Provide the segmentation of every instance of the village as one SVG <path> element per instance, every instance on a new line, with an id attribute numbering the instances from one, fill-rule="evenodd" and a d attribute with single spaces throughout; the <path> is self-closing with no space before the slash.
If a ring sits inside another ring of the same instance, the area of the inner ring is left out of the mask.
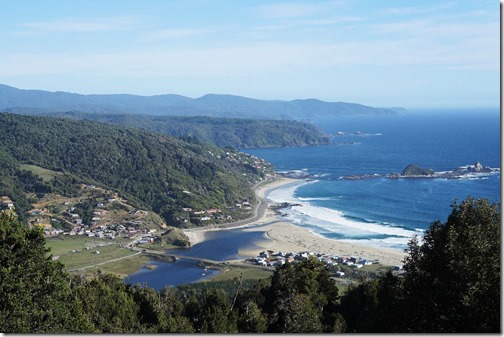
<path id="1" fill-rule="evenodd" d="M 313 257 L 322 262 L 333 272 L 334 276 L 341 278 L 345 277 L 347 271 L 352 270 L 358 270 L 364 267 L 374 265 L 378 265 L 381 263 L 377 260 L 369 260 L 365 258 L 356 256 L 341 256 L 343 257 L 333 256 L 327 254 L 304 251 L 305 252 L 285 252 L 279 251 L 276 253 L 270 250 L 260 252 L 258 256 L 249 258 L 245 260 L 246 263 L 254 265 L 270 267 L 275 267 L 283 265 L 287 263 L 294 264 L 298 263 L 305 259 L 311 258 Z M 392 266 L 392 270 L 399 275 L 403 272 L 402 265 Z"/>

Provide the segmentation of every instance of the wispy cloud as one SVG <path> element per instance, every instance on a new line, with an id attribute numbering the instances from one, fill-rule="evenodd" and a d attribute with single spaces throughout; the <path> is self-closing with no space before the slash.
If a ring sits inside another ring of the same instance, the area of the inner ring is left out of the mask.
<path id="1" fill-rule="evenodd" d="M 314 2 L 308 3 L 281 3 L 265 5 L 258 7 L 256 10 L 261 17 L 266 18 L 296 18 L 319 13 L 323 11 L 323 8 L 320 3 Z"/>
<path id="2" fill-rule="evenodd" d="M 17 31 L 18 34 L 31 34 L 36 33 L 40 34 L 44 33 L 63 32 L 80 32 L 85 33 L 111 31 L 118 30 L 122 30 L 126 28 L 130 28 L 139 22 L 138 18 L 130 16 L 118 16 L 120 17 L 97 18 L 87 20 L 68 18 L 63 18 L 51 21 L 33 22 L 20 23 L 19 26 L 22 30 Z"/>
<path id="3" fill-rule="evenodd" d="M 422 6 L 408 6 L 387 8 L 379 11 L 379 14 L 394 15 L 400 16 L 407 15 L 414 15 L 425 14 L 429 13 L 440 12 L 448 10 L 456 6 L 456 2 L 448 2 L 444 3 L 440 3 L 432 5 Z"/>
<path id="4" fill-rule="evenodd" d="M 333 71 L 354 66 L 398 67 L 421 67 L 428 69 L 499 70 L 499 53 L 481 53 L 480 50 L 487 50 L 495 44 L 491 37 L 483 39 L 473 38 L 444 46 L 433 44 L 419 37 L 403 39 L 345 42 L 334 44 L 326 44 L 311 42 L 259 42 L 223 47 L 214 47 L 188 46 L 176 49 L 159 47 L 141 51 L 124 50 L 106 53 L 93 52 L 86 53 L 8 54 L 0 55 L 0 76 L 61 75 L 83 74 L 87 76 L 102 76 L 105 68 L 107 76 L 148 78 L 153 77 L 203 77 L 221 76 L 238 77 L 247 75 L 293 73 L 299 74 L 320 71 Z"/>
<path id="5" fill-rule="evenodd" d="M 154 40 L 175 39 L 184 38 L 203 35 L 209 34 L 214 31 L 211 29 L 186 29 L 182 28 L 180 29 L 165 29 L 145 32 L 144 38 L 148 40 Z"/>

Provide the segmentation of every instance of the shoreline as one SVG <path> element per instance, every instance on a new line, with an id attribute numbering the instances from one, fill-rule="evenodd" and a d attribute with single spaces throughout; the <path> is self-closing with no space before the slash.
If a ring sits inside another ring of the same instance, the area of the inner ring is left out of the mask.
<path id="1" fill-rule="evenodd" d="M 402 265 L 407 254 L 399 250 L 367 246 L 363 244 L 351 243 L 328 239 L 319 236 L 312 233 L 308 230 L 299 226 L 294 225 L 287 219 L 283 218 L 267 207 L 270 203 L 265 197 L 269 191 L 297 183 L 302 184 L 306 182 L 301 179 L 285 178 L 281 178 L 274 181 L 260 185 L 255 191 L 258 198 L 266 205 L 264 213 L 256 220 L 242 225 L 232 226 L 225 228 L 207 228 L 184 230 L 183 231 L 188 237 L 192 246 L 206 240 L 206 233 L 215 231 L 242 228 L 246 231 L 260 231 L 264 232 L 263 239 L 253 243 L 260 248 L 250 249 L 239 249 L 239 255 L 253 257 L 257 256 L 260 250 L 286 251 L 293 252 L 310 251 L 339 256 L 358 256 L 373 260 L 378 260 L 381 264 L 393 266 L 394 265 Z M 265 224 L 265 226 L 257 227 L 256 226 Z"/>
<path id="2" fill-rule="evenodd" d="M 266 206 L 263 214 L 257 220 L 253 221 L 244 220 L 239 222 L 245 222 L 244 224 L 234 225 L 212 226 L 198 228 L 182 229 L 183 233 L 188 237 L 192 246 L 204 241 L 205 241 L 205 234 L 209 232 L 243 228 L 255 226 L 269 222 L 274 221 L 276 216 L 268 207 L 270 202 L 265 199 L 266 194 L 271 190 L 293 184 L 298 183 L 303 183 L 303 180 L 290 178 L 281 178 L 276 180 L 264 183 L 259 186 L 255 189 L 255 193 L 261 204 Z"/>

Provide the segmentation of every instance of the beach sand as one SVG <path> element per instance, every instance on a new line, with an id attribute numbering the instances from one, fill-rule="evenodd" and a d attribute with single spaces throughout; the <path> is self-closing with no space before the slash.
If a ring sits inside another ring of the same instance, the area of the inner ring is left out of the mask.
<path id="1" fill-rule="evenodd" d="M 372 260 L 376 260 L 385 265 L 401 265 L 406 254 L 399 250 L 371 247 L 364 245 L 332 240 L 320 237 L 301 227 L 294 225 L 284 218 L 275 214 L 272 210 L 267 209 L 264 215 L 258 220 L 252 223 L 238 227 L 231 228 L 245 228 L 245 231 L 264 231 L 263 240 L 254 243 L 261 248 L 253 250 L 240 250 L 239 254 L 243 256 L 255 257 L 263 250 L 268 250 L 288 252 L 297 252 L 308 251 L 339 256 L 357 256 Z M 269 190 L 296 183 L 302 183 L 303 180 L 282 178 L 260 186 L 256 189 L 256 193 L 259 198 L 263 199 Z M 202 228 L 202 229 L 183 230 L 193 245 L 205 240 L 205 234 L 210 231 L 221 230 L 225 229 Z M 259 228 L 254 226 L 260 224 L 265 224 L 270 223 Z"/>

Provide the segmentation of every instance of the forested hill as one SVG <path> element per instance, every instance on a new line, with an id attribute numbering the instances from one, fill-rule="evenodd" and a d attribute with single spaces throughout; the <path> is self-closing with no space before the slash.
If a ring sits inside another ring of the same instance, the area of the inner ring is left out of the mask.
<path id="1" fill-rule="evenodd" d="M 253 99 L 239 96 L 210 94 L 194 99 L 183 96 L 171 94 L 151 96 L 145 96 L 118 94 L 114 95 L 86 95 L 64 92 L 53 92 L 38 90 L 24 90 L 0 84 L 0 111 L 34 114 L 46 114 L 52 112 L 79 111 L 91 113 L 132 113 L 171 116 L 207 116 L 264 119 L 307 119 L 324 116 L 381 115 L 394 115 L 406 110 L 402 108 L 377 108 L 354 103 L 338 102 L 327 102 L 315 99 L 299 99 L 290 101 Z"/>
<path id="2" fill-rule="evenodd" d="M 190 117 L 172 116 L 159 116 L 131 114 L 106 114 L 71 112 L 50 114 L 50 116 L 63 117 L 84 120 L 93 120 L 113 124 L 139 128 L 159 132 L 178 137 L 193 137 L 202 142 L 222 147 L 229 146 L 235 148 L 280 147 L 317 145 L 330 143 L 330 138 L 314 125 L 304 122 L 289 120 L 268 120 L 224 118 L 201 116 Z"/>
<path id="3" fill-rule="evenodd" d="M 57 185 L 77 184 L 81 178 L 84 182 L 105 186 L 118 191 L 140 207 L 153 210 L 161 215 L 172 225 L 177 225 L 182 208 L 203 209 L 228 207 L 244 200 L 255 200 L 251 186 L 272 170 L 271 165 L 257 158 L 238 152 L 228 151 L 195 141 L 191 142 L 141 130 L 88 121 L 79 121 L 37 116 L 26 116 L 0 112 L 0 174 L 2 178 L 0 185 L 0 193 L 9 195 L 21 182 L 26 181 L 26 173 L 19 169 L 19 164 L 29 164 L 52 170 L 72 174 L 72 179 L 53 183 L 53 186 L 41 186 L 42 189 L 50 189 Z M 59 189 L 64 191 L 72 188 Z"/>

